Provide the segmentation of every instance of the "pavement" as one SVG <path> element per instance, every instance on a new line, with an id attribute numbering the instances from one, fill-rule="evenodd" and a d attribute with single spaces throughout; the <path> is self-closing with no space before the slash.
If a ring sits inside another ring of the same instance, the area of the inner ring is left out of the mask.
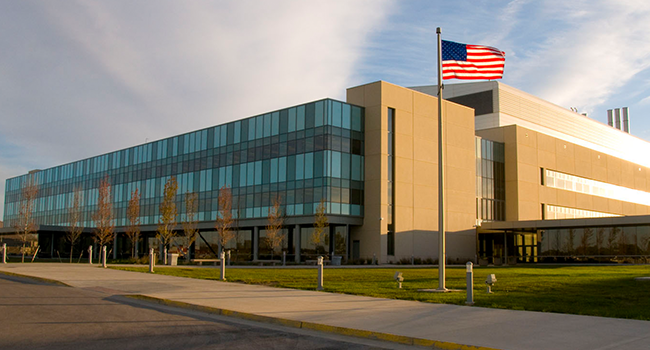
<path id="1" fill-rule="evenodd" d="M 335 333 L 393 341 L 400 343 L 426 346 L 430 348 L 457 349 L 646 349 L 650 349 L 650 322 L 645 321 L 574 315 L 484 308 L 376 298 L 321 292 L 289 289 L 112 270 L 84 264 L 62 264 L 58 263 L 16 264 L 0 265 L 0 271 L 61 282 L 72 287 L 98 291 L 111 295 L 134 295 L 153 301 L 247 319 Z"/>
<path id="2" fill-rule="evenodd" d="M 0 274 L 0 320 L 0 349 L 23 350 L 156 350 L 160 349 L 189 350 L 253 350 L 266 349 L 299 350 L 307 349 L 320 350 L 346 349 L 361 350 L 413 349 L 411 346 L 321 332 L 252 321 L 139 300 L 124 296 L 117 296 L 85 289 L 56 285 L 29 278 Z"/>

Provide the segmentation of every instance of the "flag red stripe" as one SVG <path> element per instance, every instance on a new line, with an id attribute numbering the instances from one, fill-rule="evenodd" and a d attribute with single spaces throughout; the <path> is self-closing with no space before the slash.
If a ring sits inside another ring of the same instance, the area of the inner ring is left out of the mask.
<path id="1" fill-rule="evenodd" d="M 496 48 L 478 45 L 466 45 L 467 54 L 466 61 L 460 61 L 450 60 L 442 62 L 442 71 L 443 79 L 449 79 L 453 78 L 470 80 L 471 79 L 498 79 L 502 78 L 505 62 L 505 53 Z"/>

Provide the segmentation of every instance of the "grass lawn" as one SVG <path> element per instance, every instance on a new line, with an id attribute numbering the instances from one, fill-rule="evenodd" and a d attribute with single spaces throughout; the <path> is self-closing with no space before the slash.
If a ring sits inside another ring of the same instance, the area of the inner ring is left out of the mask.
<path id="1" fill-rule="evenodd" d="M 515 267 L 480 267 L 474 269 L 474 297 L 476 306 L 495 308 L 551 312 L 610 317 L 650 320 L 650 282 L 635 281 L 634 277 L 650 276 L 650 266 L 537 266 Z M 356 268 L 324 269 L 324 287 L 326 292 L 331 292 L 428 302 L 464 305 L 466 298 L 465 287 L 465 268 L 447 268 L 447 288 L 464 290 L 456 293 L 429 293 L 417 291 L 424 288 L 438 288 L 437 268 L 416 268 L 403 266 L 387 268 Z M 315 267 L 311 269 L 260 269 L 228 267 L 226 273 L 228 281 L 309 290 L 315 290 L 317 271 Z M 205 279 L 219 279 L 219 268 L 183 268 L 157 267 L 155 274 L 160 274 Z M 494 273 L 498 280 L 493 288 L 494 294 L 487 294 L 484 282 L 488 274 Z M 403 271 L 404 281 L 401 291 L 393 279 L 395 271 Z M 148 272 L 148 267 L 112 267 L 121 270 Z"/>

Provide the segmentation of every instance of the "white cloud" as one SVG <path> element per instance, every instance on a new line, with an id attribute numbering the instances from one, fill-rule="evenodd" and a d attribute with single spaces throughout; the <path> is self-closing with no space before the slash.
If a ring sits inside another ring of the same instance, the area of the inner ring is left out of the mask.
<path id="1" fill-rule="evenodd" d="M 548 1 L 543 3 L 539 14 L 547 24 L 542 41 L 523 52 L 508 68 L 512 84 L 564 107 L 575 106 L 587 110 L 602 103 L 637 74 L 650 67 L 650 47 L 646 42 L 646 38 L 650 37 L 650 3 L 634 1 Z"/>
<path id="2" fill-rule="evenodd" d="M 4 178 L 19 175 L 35 163 L 43 168 L 152 140 L 324 97 L 342 98 L 365 48 L 364 43 L 386 16 L 390 1 L 245 1 L 198 2 L 152 1 L 4 2 L 0 6 L 0 45 L 7 50 L 0 58 L 0 153 L 4 144 L 17 145 L 20 160 L 3 163 L 0 176 L 4 185 Z"/>

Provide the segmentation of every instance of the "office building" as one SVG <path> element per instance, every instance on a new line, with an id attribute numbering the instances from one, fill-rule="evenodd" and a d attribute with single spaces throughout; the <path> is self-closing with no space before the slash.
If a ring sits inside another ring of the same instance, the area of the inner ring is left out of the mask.
<path id="1" fill-rule="evenodd" d="M 33 177 L 39 188 L 35 214 L 43 257 L 69 251 L 64 238 L 73 191 L 80 187 L 84 198 L 84 226 L 92 231 L 99 181 L 107 176 L 111 183 L 117 236 L 113 249 L 114 257 L 128 257 L 131 249 L 123 234 L 128 200 L 136 187 L 140 192 L 143 239 L 139 247 L 140 255 L 149 247 L 158 247 L 155 237 L 162 191 L 168 177 L 178 178 L 179 223 L 184 217 L 183 197 L 188 191 L 199 194 L 198 226 L 201 234 L 195 245 L 194 256 L 212 256 L 218 250 L 214 225 L 218 214 L 219 188 L 228 187 L 232 192 L 238 237 L 227 245 L 238 261 L 267 260 L 284 250 L 290 260 L 303 262 L 321 254 L 342 256 L 345 261 L 409 262 L 413 259 L 438 260 L 437 103 L 435 86 L 405 88 L 381 81 L 348 89 L 346 102 L 325 99 L 228 123 L 39 171 L 7 180 L 4 219 L 7 224 L 17 219 L 22 185 Z M 638 259 L 648 255 L 650 232 L 650 162 L 639 156 L 650 152 L 650 144 L 629 134 L 495 81 L 449 85 L 444 89 L 445 205 L 448 263 L 476 260 L 492 263 L 617 259 Z M 275 253 L 265 244 L 267 216 L 274 199 L 279 197 L 285 214 L 284 229 L 285 241 Z M 322 200 L 329 222 L 326 242 L 315 242 L 312 236 L 315 213 Z M 90 242 L 89 233 L 79 247 Z"/>

